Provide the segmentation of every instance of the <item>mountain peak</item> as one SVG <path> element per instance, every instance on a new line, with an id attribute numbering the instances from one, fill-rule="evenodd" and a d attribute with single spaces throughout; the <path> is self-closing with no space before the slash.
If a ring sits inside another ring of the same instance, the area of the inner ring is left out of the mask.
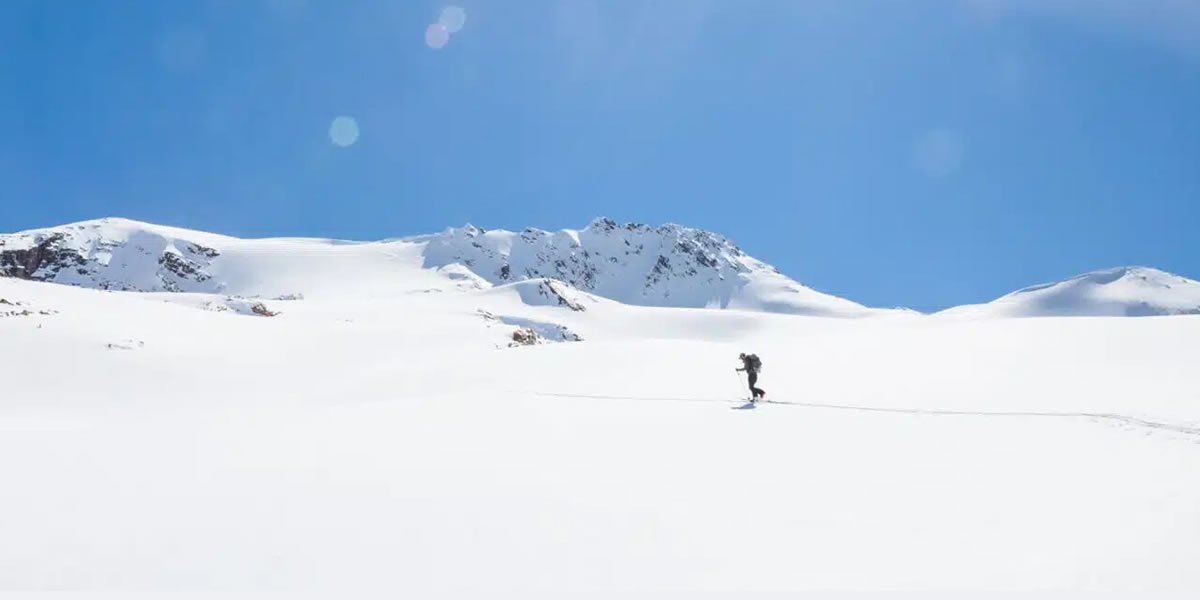
<path id="1" fill-rule="evenodd" d="M 784 276 L 769 265 L 749 257 L 723 235 L 670 223 L 654 227 L 640 223 L 619 223 L 609 217 L 597 217 L 581 230 L 565 229 L 551 232 L 529 227 L 518 233 L 495 229 L 476 236 L 465 230 L 450 230 L 441 236 L 420 238 L 428 244 L 424 254 L 425 266 L 436 267 L 460 263 L 493 285 L 540 278 L 554 279 L 591 293 L 630 304 L 665 306 L 737 308 L 806 314 L 839 315 L 865 315 L 871 310 L 855 303 L 811 290 Z"/>
<path id="2" fill-rule="evenodd" d="M 615 221 L 607 217 L 597 217 L 591 221 L 585 229 L 587 231 L 597 231 L 610 232 L 616 230 L 619 226 Z"/>

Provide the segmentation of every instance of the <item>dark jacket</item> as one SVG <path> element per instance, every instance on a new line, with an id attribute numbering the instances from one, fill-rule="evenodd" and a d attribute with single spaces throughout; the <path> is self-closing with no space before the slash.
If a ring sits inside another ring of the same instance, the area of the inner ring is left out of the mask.
<path id="1" fill-rule="evenodd" d="M 743 369 L 748 373 L 757 374 L 758 368 L 749 354 L 741 359 L 743 363 Z"/>

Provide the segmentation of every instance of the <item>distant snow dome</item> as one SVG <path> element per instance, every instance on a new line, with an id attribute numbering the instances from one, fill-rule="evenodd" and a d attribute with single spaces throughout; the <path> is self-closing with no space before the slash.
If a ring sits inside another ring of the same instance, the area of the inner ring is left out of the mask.
<path id="1" fill-rule="evenodd" d="M 438 22 L 441 25 L 451 34 L 459 32 L 463 27 L 467 19 L 466 11 L 462 7 L 456 6 L 446 6 L 441 12 Z"/>
<path id="2" fill-rule="evenodd" d="M 359 136 L 359 127 L 356 120 L 352 117 L 348 116 L 337 116 L 331 123 L 329 130 L 329 136 L 333 144 L 340 147 L 348 147 L 354 144 L 357 140 Z"/>

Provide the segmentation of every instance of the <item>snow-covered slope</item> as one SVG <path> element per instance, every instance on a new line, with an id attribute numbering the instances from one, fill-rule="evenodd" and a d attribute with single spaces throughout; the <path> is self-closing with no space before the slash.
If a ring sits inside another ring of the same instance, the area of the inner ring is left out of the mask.
<path id="1" fill-rule="evenodd" d="M 220 308 L 213 294 L 110 292 L 0 277 L 0 589 L 278 592 L 303 591 L 329 597 L 661 597 L 800 590 L 908 590 L 911 597 L 971 597 L 969 591 L 1066 591 L 1192 592 L 1200 588 L 1200 477 L 1200 426 L 1199 315 L 1156 319 L 832 319 L 740 311 L 642 307 L 609 301 L 553 281 L 533 280 L 477 289 L 467 272 L 419 269 L 431 280 L 345 294 L 318 292 L 264 303 L 279 315 L 268 318 Z M 423 258 L 392 246 L 313 244 L 312 260 L 331 278 L 339 261 L 396 269 Z M 737 411 L 745 386 L 733 370 L 739 350 L 762 355 L 769 404 Z M 250 286 L 214 260 L 211 277 L 243 290 Z M 546 343 L 510 349 L 517 330 L 538 332 Z M 223 257 L 252 250 L 216 240 Z"/>
<path id="2" fill-rule="evenodd" d="M 622 225 L 600 218 L 581 231 L 484 231 L 470 226 L 433 235 L 386 242 L 366 243 L 304 239 L 246 240 L 119 219 L 103 219 L 0 236 L 0 275 L 103 289 L 253 295 L 367 293 L 443 289 L 450 280 L 460 289 L 476 289 L 528 280 L 554 279 L 583 291 L 628 304 L 674 307 L 709 307 L 813 315 L 852 317 L 891 313 L 811 290 L 748 255 L 718 234 L 672 225 L 655 228 L 636 224 Z"/>
<path id="3" fill-rule="evenodd" d="M 437 270 L 420 268 L 422 247 L 408 243 L 359 243 L 334 240 L 287 238 L 247 240 L 121 219 L 110 218 L 0 236 L 0 275 L 100 289 L 127 291 L 215 293 L 265 297 L 302 295 L 364 297 L 374 294 L 478 289 L 488 284 L 457 265 Z"/>
<path id="4" fill-rule="evenodd" d="M 1152 268 L 1142 267 L 1122 267 L 1084 274 L 1059 282 L 1034 286 L 1017 291 L 986 304 L 963 306 L 947 310 L 942 314 L 996 317 L 1071 316 L 1144 316 L 1200 314 L 1200 282 Z"/>

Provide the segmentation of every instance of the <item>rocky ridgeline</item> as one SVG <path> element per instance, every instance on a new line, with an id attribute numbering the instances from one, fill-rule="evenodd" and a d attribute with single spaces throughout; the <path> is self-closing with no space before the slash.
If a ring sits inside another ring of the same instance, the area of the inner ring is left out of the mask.
<path id="1" fill-rule="evenodd" d="M 564 230 L 553 232 L 530 228 L 520 232 L 488 231 L 469 225 L 429 237 L 425 254 L 426 266 L 437 267 L 459 263 L 493 284 L 539 279 L 557 280 L 601 296 L 633 304 L 707 306 L 715 298 L 728 297 L 744 283 L 742 276 L 758 272 L 777 274 L 775 269 L 750 257 L 723 236 L 710 232 L 671 224 L 655 227 L 634 223 L 621 225 L 610 219 L 600 218 L 581 231 Z"/>

